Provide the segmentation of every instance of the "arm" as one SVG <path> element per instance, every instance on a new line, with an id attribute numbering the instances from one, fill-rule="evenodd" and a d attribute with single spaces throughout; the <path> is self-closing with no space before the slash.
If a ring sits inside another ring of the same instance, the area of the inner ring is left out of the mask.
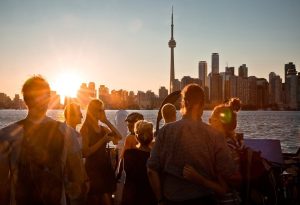
<path id="1" fill-rule="evenodd" d="M 137 142 L 136 138 L 134 137 L 136 136 L 134 136 L 130 134 L 131 135 L 128 135 L 125 139 L 125 141 L 123 149 L 120 156 L 122 159 L 124 155 L 124 152 L 128 149 L 132 149 L 136 148 Z"/>
<path id="2" fill-rule="evenodd" d="M 101 114 L 102 118 L 102 119 L 99 120 L 104 123 L 108 126 L 108 127 L 115 135 L 113 136 L 113 140 L 112 140 L 114 144 L 117 144 L 119 140 L 123 139 L 122 138 L 122 135 L 120 133 L 112 124 L 107 118 L 105 113 L 104 110 L 102 116 Z"/>
<path id="3" fill-rule="evenodd" d="M 160 177 L 158 172 L 150 168 L 148 168 L 148 176 L 150 184 L 155 195 L 157 200 L 160 202 L 163 198 L 163 195 L 161 186 Z"/>
<path id="4" fill-rule="evenodd" d="M 91 155 L 97 151 L 102 145 L 112 140 L 112 139 L 109 135 L 108 137 L 108 133 L 96 143 L 94 145 L 90 146 L 89 145 L 89 140 L 87 132 L 83 132 L 85 131 L 81 132 L 82 138 L 82 153 L 83 157 L 87 157 Z"/>
<path id="5" fill-rule="evenodd" d="M 3 141 L 5 142 L 0 142 L 0 183 L 1 187 L 6 185 L 9 174 L 9 161 L 8 156 L 11 151 L 12 148 L 7 141 Z"/>
<path id="6" fill-rule="evenodd" d="M 218 181 L 213 181 L 206 178 L 196 171 L 193 167 L 189 165 L 185 165 L 184 169 L 183 170 L 183 177 L 190 181 L 206 188 L 210 189 L 216 193 L 216 194 L 221 196 L 228 192 L 228 188 L 225 182 L 219 177 Z"/>

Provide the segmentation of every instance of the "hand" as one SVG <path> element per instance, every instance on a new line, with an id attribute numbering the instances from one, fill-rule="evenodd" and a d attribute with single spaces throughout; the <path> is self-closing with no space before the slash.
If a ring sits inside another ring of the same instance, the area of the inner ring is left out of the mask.
<path id="1" fill-rule="evenodd" d="M 191 165 L 186 164 L 183 169 L 183 174 L 184 178 L 185 178 L 191 181 L 194 181 L 196 177 L 200 175 L 199 174 Z"/>
<path id="2" fill-rule="evenodd" d="M 100 116 L 99 120 L 104 123 L 105 123 L 105 125 L 108 120 L 106 116 L 106 114 L 104 110 L 101 110 Z"/>
<path id="3" fill-rule="evenodd" d="M 111 133 L 107 133 L 104 137 L 104 140 L 107 142 L 113 141 L 115 139 L 109 134 Z"/>

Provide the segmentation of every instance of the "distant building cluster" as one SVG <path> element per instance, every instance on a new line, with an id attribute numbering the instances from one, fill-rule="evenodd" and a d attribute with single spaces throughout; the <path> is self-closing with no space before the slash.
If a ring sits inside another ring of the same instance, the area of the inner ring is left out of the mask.
<path id="1" fill-rule="evenodd" d="M 182 77 L 181 81 L 174 79 L 173 86 L 173 91 L 181 89 L 188 84 L 195 83 L 199 84 L 204 88 L 206 95 L 206 103 L 207 107 L 212 108 L 217 105 L 226 101 L 232 97 L 238 97 L 242 102 L 244 109 L 252 110 L 261 109 L 286 110 L 300 110 L 300 72 L 297 72 L 295 64 L 291 62 L 285 64 L 284 68 L 285 78 L 285 83 L 280 76 L 273 72 L 269 73 L 269 80 L 263 78 L 259 78 L 255 76 L 248 76 L 248 68 L 246 64 L 240 65 L 236 76 L 235 71 L 235 67 L 225 67 L 225 72 L 219 72 L 219 56 L 216 52 L 212 54 L 211 72 L 208 74 L 207 61 L 200 61 L 198 65 L 198 77 L 194 78 L 187 76 Z"/>
<path id="2" fill-rule="evenodd" d="M 151 109 L 158 108 L 163 100 L 168 94 L 168 90 L 164 87 L 159 88 L 159 95 L 157 96 L 153 91 L 149 90 L 145 92 L 139 90 L 136 94 L 132 91 L 127 91 L 122 89 L 118 90 L 113 90 L 109 91 L 109 88 L 104 85 L 100 85 L 97 91 L 94 82 L 91 82 L 87 85 L 86 83 L 82 83 L 77 93 L 77 98 L 72 98 L 66 97 L 64 102 L 64 106 L 65 105 L 71 102 L 75 102 L 80 104 L 84 108 L 86 108 L 88 104 L 91 99 L 96 98 L 100 99 L 104 102 L 107 109 Z"/>

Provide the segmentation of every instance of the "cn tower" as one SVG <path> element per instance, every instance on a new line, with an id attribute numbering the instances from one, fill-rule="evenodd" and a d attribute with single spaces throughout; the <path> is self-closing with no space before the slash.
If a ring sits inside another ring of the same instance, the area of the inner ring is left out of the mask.
<path id="1" fill-rule="evenodd" d="M 174 40 L 173 33 L 173 27 L 174 29 L 173 20 L 173 5 L 172 7 L 171 24 L 171 38 L 168 43 L 169 46 L 171 50 L 171 54 L 170 71 L 170 92 L 171 94 L 174 90 L 175 73 L 174 64 L 174 49 L 176 46 L 176 41 Z"/>

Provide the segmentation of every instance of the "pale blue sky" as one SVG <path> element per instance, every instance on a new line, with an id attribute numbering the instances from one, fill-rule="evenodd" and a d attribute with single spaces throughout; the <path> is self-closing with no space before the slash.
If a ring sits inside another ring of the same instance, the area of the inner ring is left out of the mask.
<path id="1" fill-rule="evenodd" d="M 175 77 L 181 79 L 185 74 L 196 78 L 198 74 L 197 68 L 199 60 L 206 60 L 211 71 L 211 53 L 218 52 L 220 56 L 220 72 L 224 71 L 226 64 L 233 66 L 237 69 L 241 64 L 247 64 L 249 75 L 267 78 L 269 73 L 273 71 L 283 77 L 284 64 L 291 61 L 295 63 L 298 70 L 300 65 L 300 0 L 175 0 L 171 1 L 153 0 L 110 0 L 106 1 L 94 0 L 53 0 L 49 1 L 45 0 L 0 0 L 0 92 L 4 92 L 12 96 L 20 91 L 23 81 L 28 77 L 34 74 L 43 74 L 52 84 L 59 73 L 65 71 L 79 74 L 84 82 L 93 81 L 98 85 L 104 84 L 111 89 L 146 90 L 150 89 L 157 93 L 160 86 L 169 86 L 170 53 L 167 42 L 170 38 L 170 25 L 171 7 L 174 6 L 174 36 L 177 43 L 175 50 Z"/>

